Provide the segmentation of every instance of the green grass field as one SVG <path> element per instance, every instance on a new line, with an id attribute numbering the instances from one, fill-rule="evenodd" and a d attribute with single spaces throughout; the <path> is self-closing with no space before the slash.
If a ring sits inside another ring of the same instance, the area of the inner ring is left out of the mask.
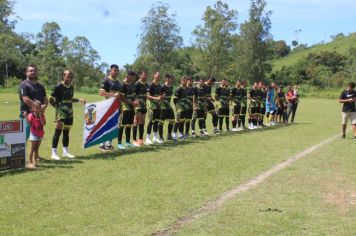
<path id="1" fill-rule="evenodd" d="M 199 208 L 206 202 L 216 198 L 222 193 L 248 180 L 288 158 L 340 132 L 340 106 L 335 100 L 306 98 L 301 101 L 296 120 L 298 124 L 238 134 L 224 135 L 202 139 L 183 141 L 176 145 L 172 143 L 108 154 L 101 154 L 97 148 L 82 150 L 82 105 L 75 104 L 75 124 L 71 132 L 71 151 L 79 157 L 75 160 L 47 161 L 40 163 L 40 168 L 35 171 L 0 172 L 0 235 L 147 235 L 165 228 L 181 217 Z M 273 176 L 265 182 L 227 202 L 223 207 L 179 231 L 179 235 L 298 235 L 302 234 L 321 235 L 355 235 L 356 231 L 352 224 L 356 218 L 355 142 L 349 132 L 347 140 L 337 140 L 292 165 Z M 0 93 L 0 120 L 15 119 L 18 115 L 18 97 L 12 93 Z M 48 108 L 47 115 L 46 138 L 40 150 L 41 157 L 49 158 L 54 126 L 53 122 L 54 108 Z M 97 95 L 81 95 L 75 97 L 84 97 L 89 101 L 100 100 Z M 283 212 L 264 211 L 269 208 L 279 209 Z"/>

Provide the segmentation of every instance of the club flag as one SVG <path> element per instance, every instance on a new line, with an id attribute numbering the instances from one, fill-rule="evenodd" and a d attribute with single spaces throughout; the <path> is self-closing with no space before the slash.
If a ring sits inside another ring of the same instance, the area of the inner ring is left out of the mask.
<path id="1" fill-rule="evenodd" d="M 119 100 L 116 98 L 111 98 L 103 101 L 98 102 L 94 103 L 88 103 L 85 105 L 84 116 L 84 125 L 83 142 L 84 148 L 88 148 L 95 145 L 111 140 L 117 137 L 118 133 L 119 107 Z"/>

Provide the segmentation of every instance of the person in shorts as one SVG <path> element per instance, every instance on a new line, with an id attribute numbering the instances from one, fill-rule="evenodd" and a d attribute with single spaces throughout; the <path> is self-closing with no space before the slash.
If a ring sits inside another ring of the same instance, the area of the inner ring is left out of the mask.
<path id="1" fill-rule="evenodd" d="M 62 140 L 63 148 L 63 156 L 71 159 L 75 157 L 75 156 L 69 153 L 69 133 L 70 129 L 73 124 L 73 103 L 78 102 L 82 102 L 84 105 L 85 101 L 83 98 L 78 99 L 74 98 L 74 89 L 72 85 L 72 81 L 74 76 L 73 72 L 69 70 L 65 70 L 62 77 L 62 81 L 57 84 L 54 88 L 52 92 L 50 97 L 49 102 L 55 109 L 55 129 L 54 134 L 52 140 L 52 150 L 51 159 L 56 160 L 61 160 L 57 153 L 57 148 L 60 136 L 63 132 Z"/>
<path id="2" fill-rule="evenodd" d="M 175 117 L 175 115 L 171 105 L 171 101 L 173 94 L 173 81 L 174 77 L 170 74 L 166 74 L 164 77 L 165 82 L 164 83 L 161 89 L 161 96 L 163 96 L 163 99 L 161 103 L 161 121 L 159 125 L 159 131 L 160 139 L 164 140 L 163 139 L 164 122 L 168 122 L 167 140 L 173 141 L 172 133 L 174 125 Z"/>
<path id="3" fill-rule="evenodd" d="M 349 119 L 353 129 L 354 138 L 352 139 L 356 140 L 356 110 L 355 106 L 356 98 L 355 83 L 351 81 L 348 85 L 347 89 L 342 92 L 339 98 L 339 103 L 343 103 L 342 114 L 342 138 L 346 138 L 346 129 L 348 121 Z"/>

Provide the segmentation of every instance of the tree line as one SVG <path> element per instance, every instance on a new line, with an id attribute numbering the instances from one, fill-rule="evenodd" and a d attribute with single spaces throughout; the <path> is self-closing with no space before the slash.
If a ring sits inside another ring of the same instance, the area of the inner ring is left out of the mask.
<path id="1" fill-rule="evenodd" d="M 267 1 L 263 0 L 251 0 L 248 18 L 244 22 L 238 23 L 238 11 L 230 8 L 226 2 L 218 1 L 212 6 L 207 6 L 201 18 L 202 22 L 192 32 L 193 40 L 190 45 L 184 46 L 179 27 L 176 21 L 176 14 L 171 12 L 168 4 L 160 2 L 153 4 L 146 16 L 141 19 L 141 28 L 140 41 L 137 48 L 138 54 L 134 62 L 123 66 L 123 70 L 146 71 L 151 74 L 155 71 L 172 74 L 177 77 L 188 75 L 196 77 L 214 77 L 218 79 L 225 78 L 232 80 L 240 79 L 249 81 L 260 80 L 275 80 L 281 84 L 292 83 L 307 83 L 317 86 L 340 86 L 343 80 L 351 79 L 355 62 L 354 50 L 347 56 L 336 53 L 323 52 L 311 55 L 294 65 L 283 67 L 280 71 L 272 72 L 271 60 L 286 56 L 292 51 L 291 47 L 283 40 L 274 41 L 270 32 L 271 28 L 271 11 L 266 10 Z M 76 75 L 75 86 L 79 88 L 85 86 L 95 88 L 108 69 L 108 63 L 100 63 L 100 57 L 98 53 L 90 44 L 89 40 L 83 36 L 78 36 L 72 39 L 62 35 L 60 26 L 55 22 L 47 22 L 42 27 L 41 32 L 34 34 L 26 33 L 18 34 L 14 32 L 16 21 L 16 16 L 13 10 L 15 2 L 11 0 L 0 0 L 0 85 L 5 86 L 16 84 L 23 75 L 24 68 L 29 62 L 37 64 L 41 73 L 41 81 L 46 84 L 54 84 L 59 78 L 64 68 L 72 69 Z M 308 46 L 292 41 L 293 51 L 304 50 Z M 334 40 L 338 39 L 341 35 L 337 35 Z"/>

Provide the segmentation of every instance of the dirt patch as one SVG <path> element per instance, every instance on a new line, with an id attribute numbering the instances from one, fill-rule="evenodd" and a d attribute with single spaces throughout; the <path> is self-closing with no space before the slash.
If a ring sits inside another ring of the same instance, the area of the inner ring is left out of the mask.
<path id="1" fill-rule="evenodd" d="M 337 189 L 328 193 L 326 197 L 326 202 L 331 204 L 335 205 L 340 212 L 340 213 L 344 214 L 348 212 L 350 210 L 351 206 L 356 206 L 356 191 L 347 190 L 341 189 Z"/>

